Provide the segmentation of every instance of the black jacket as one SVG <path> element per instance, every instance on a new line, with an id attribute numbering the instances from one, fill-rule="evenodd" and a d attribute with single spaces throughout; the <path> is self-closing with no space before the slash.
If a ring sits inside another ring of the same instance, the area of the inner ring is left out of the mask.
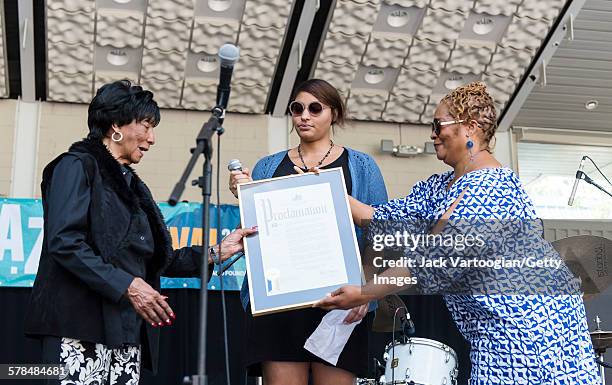
<path id="1" fill-rule="evenodd" d="M 146 214 L 154 240 L 154 256 L 146 261 L 146 280 L 155 290 L 160 290 L 160 276 L 198 276 L 202 260 L 201 247 L 172 250 L 171 238 L 159 209 L 145 184 L 133 172 L 132 190 L 128 187 L 118 163 L 102 143 L 86 140 L 73 144 L 68 152 L 59 156 L 45 167 L 41 185 L 46 235 L 49 209 L 46 198 L 55 166 L 66 156 L 77 157 L 91 192 L 91 196 L 88 213 L 82 215 L 86 220 L 66 226 L 78 237 L 71 238 L 71 244 L 64 245 L 61 252 L 50 252 L 49 244 L 52 240 L 45 235 L 38 270 L 25 320 L 25 335 L 67 337 L 117 347 L 122 345 L 122 322 L 119 303 L 133 277 L 118 267 L 127 261 L 118 261 L 126 256 L 115 253 L 123 239 L 129 236 L 128 232 L 132 215 L 141 210 Z M 141 340 L 144 366 L 156 372 L 159 343 L 159 330 L 145 323 L 146 334 Z M 54 246 L 52 250 L 61 249 Z"/>

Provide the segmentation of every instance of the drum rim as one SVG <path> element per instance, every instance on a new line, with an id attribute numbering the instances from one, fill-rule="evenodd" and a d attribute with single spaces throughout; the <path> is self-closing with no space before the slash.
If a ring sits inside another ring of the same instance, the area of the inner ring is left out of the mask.
<path id="1" fill-rule="evenodd" d="M 389 353 L 394 346 L 409 345 L 411 341 L 416 342 L 416 343 L 420 342 L 424 345 L 438 348 L 442 347 L 443 348 L 449 348 L 450 352 L 455 359 L 457 365 L 458 356 L 457 355 L 453 348 L 439 341 L 431 339 L 420 337 L 409 337 L 406 343 L 398 340 L 391 342 L 387 345 L 385 349 L 385 353 Z"/>

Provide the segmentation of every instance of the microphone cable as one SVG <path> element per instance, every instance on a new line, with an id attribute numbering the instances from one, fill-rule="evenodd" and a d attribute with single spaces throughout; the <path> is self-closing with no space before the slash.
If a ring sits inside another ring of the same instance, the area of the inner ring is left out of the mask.
<path id="1" fill-rule="evenodd" d="M 226 384 L 231 385 L 230 377 L 229 360 L 228 335 L 227 314 L 225 293 L 224 288 L 221 259 L 221 246 L 222 242 L 221 235 L 222 230 L 221 221 L 220 187 L 220 165 L 221 135 L 217 134 L 217 149 L 216 182 L 216 205 L 217 233 L 216 233 L 218 249 L 218 255 L 217 274 L 219 279 L 220 285 L 222 308 L 223 324 L 224 346 L 224 358 L 225 366 Z"/>
<path id="2" fill-rule="evenodd" d="M 396 319 L 398 314 L 400 310 L 404 310 L 404 315 L 406 318 L 410 316 L 405 305 L 397 308 L 394 313 L 393 322 L 392 337 L 392 341 L 391 368 L 391 384 L 395 384 L 395 366 L 393 365 L 395 358 L 395 347 L 396 343 L 395 339 L 396 323 Z M 404 334 L 404 344 L 407 342 L 405 332 Z M 385 381 L 387 380 L 385 377 Z"/>
<path id="3" fill-rule="evenodd" d="M 612 364 L 606 362 L 598 358 L 595 359 L 596 363 L 603 367 L 608 369 L 612 369 Z"/>
<path id="4" fill-rule="evenodd" d="M 586 155 L 584 155 L 584 158 L 589 160 L 594 166 L 596 169 L 606 181 L 607 182 L 612 186 L 612 183 L 600 169 L 594 161 L 593 159 Z"/>

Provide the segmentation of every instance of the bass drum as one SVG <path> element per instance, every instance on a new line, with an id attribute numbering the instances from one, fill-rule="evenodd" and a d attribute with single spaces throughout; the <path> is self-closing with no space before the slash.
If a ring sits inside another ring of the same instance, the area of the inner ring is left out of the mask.
<path id="1" fill-rule="evenodd" d="M 458 373 L 458 362 L 456 353 L 452 348 L 438 341 L 422 338 L 409 338 L 406 343 L 395 342 L 388 345 L 385 350 L 385 384 L 392 385 L 456 385 Z"/>

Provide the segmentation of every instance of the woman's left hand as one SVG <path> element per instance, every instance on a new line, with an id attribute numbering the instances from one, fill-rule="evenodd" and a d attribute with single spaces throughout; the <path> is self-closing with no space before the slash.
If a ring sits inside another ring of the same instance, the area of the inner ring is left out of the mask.
<path id="1" fill-rule="evenodd" d="M 311 172 L 317 175 L 319 175 L 320 171 L 321 170 L 317 167 L 312 167 L 308 169 L 307 172 Z M 299 174 L 305 174 L 304 170 L 297 166 L 293 166 L 294 170 Z"/>
<path id="2" fill-rule="evenodd" d="M 343 322 L 346 324 L 348 324 L 362 320 L 366 315 L 367 315 L 369 306 L 368 304 L 364 304 L 357 307 L 352 308 L 345 318 Z"/>
<path id="3" fill-rule="evenodd" d="M 245 229 L 239 228 L 235 230 L 228 235 L 222 240 L 221 245 L 221 259 L 220 263 L 228 259 L 233 255 L 244 250 L 243 242 L 243 238 L 249 235 L 253 234 L 257 232 L 257 226 L 253 226 L 255 227 Z M 218 252 L 219 248 L 216 248 L 217 253 Z"/>

